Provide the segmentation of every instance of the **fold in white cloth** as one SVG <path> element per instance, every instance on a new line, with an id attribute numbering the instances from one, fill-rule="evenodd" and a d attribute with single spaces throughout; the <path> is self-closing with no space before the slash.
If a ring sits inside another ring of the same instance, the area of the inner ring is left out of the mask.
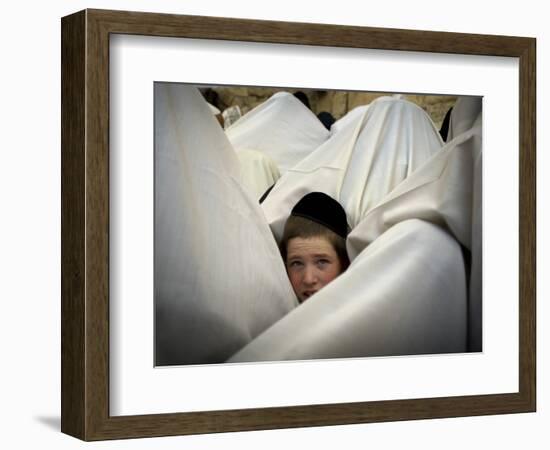
<path id="1" fill-rule="evenodd" d="M 468 310 L 468 351 L 482 351 L 482 176 L 482 125 L 481 98 L 466 98 L 465 102 L 459 100 L 451 115 L 452 120 L 455 114 L 461 119 L 455 122 L 466 124 L 455 138 L 451 140 L 421 168 L 410 176 L 384 198 L 382 202 L 368 212 L 362 221 L 348 236 L 347 247 L 349 255 L 352 259 L 393 226 L 405 220 L 417 218 L 442 226 L 462 245 L 467 249 L 469 278 Z"/>
<path id="2" fill-rule="evenodd" d="M 243 187 L 249 191 L 253 198 L 260 199 L 263 194 L 280 178 L 280 172 L 274 160 L 264 153 L 250 149 L 243 149 L 236 153 L 239 160 L 241 173 L 240 179 Z"/>
<path id="3" fill-rule="evenodd" d="M 277 240 L 281 240 L 283 228 L 293 206 L 307 193 L 313 191 L 323 192 L 340 202 L 346 211 L 350 227 L 354 228 L 368 211 L 388 193 L 442 148 L 443 143 L 432 121 L 422 109 L 407 101 L 390 97 L 380 97 L 366 108 L 350 111 L 351 119 L 343 119 L 342 127 L 322 145 L 281 177 L 262 205 L 267 219 Z"/>
<path id="4" fill-rule="evenodd" d="M 242 149 L 250 149 L 260 151 L 274 160 L 281 174 L 295 165 L 318 147 L 328 138 L 329 132 L 318 119 L 312 111 L 293 95 L 287 92 L 279 92 L 246 114 L 226 130 L 226 135 L 234 149 L 238 152 Z"/>
<path id="5" fill-rule="evenodd" d="M 466 350 L 466 280 L 461 250 L 456 241 L 439 227 L 420 220 L 412 219 L 400 223 L 383 234 L 356 258 L 346 272 L 276 323 L 229 359 L 230 362 L 277 360 L 291 360 L 433 353 L 461 352 Z"/>
<path id="6" fill-rule="evenodd" d="M 155 88 L 155 256 L 154 266 L 155 318 L 155 360 L 157 365 L 197 364 L 223 361 L 273 323 L 293 309 L 297 303 L 286 274 L 278 249 L 256 199 L 251 197 L 241 186 L 239 160 L 198 90 L 186 85 L 156 83 Z"/>

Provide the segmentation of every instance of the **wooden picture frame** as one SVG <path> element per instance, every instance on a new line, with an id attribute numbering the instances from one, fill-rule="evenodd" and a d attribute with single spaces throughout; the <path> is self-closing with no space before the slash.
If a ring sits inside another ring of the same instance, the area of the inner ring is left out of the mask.
<path id="1" fill-rule="evenodd" d="M 536 411 L 536 332 L 535 328 L 536 274 L 536 104 L 536 39 L 530 38 L 279 22 L 98 10 L 86 10 L 62 18 L 62 370 L 62 432 L 86 440 L 96 440 L 299 427 L 526 412 Z M 475 55 L 519 57 L 519 169 L 520 173 L 519 202 L 519 391 L 514 393 L 297 406 L 130 416 L 109 416 L 109 38 L 110 34 L 126 34 L 223 40 Z"/>

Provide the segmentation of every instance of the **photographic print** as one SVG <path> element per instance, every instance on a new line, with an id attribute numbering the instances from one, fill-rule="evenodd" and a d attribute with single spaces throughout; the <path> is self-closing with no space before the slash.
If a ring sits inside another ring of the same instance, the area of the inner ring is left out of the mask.
<path id="1" fill-rule="evenodd" d="M 154 88 L 155 118 L 155 301 L 155 366 L 415 355 L 481 351 L 482 135 L 482 97 L 475 97 L 238 86 L 212 86 L 156 82 Z"/>

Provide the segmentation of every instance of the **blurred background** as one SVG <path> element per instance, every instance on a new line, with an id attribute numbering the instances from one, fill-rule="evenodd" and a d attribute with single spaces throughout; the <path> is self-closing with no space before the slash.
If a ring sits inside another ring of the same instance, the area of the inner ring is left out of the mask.
<path id="1" fill-rule="evenodd" d="M 252 109 L 265 101 L 274 94 L 281 91 L 286 91 L 294 94 L 314 112 L 326 126 L 332 120 L 337 120 L 356 107 L 368 104 L 377 98 L 383 96 L 394 95 L 394 93 L 347 91 L 306 89 L 250 87 L 242 86 L 202 86 L 200 89 L 207 101 L 222 112 L 227 126 L 234 122 L 240 116 L 244 115 Z M 403 98 L 418 105 L 429 114 L 437 129 L 441 129 L 448 111 L 455 103 L 458 97 L 454 96 L 437 95 L 398 94 Z M 330 114 L 331 118 L 325 114 Z"/>

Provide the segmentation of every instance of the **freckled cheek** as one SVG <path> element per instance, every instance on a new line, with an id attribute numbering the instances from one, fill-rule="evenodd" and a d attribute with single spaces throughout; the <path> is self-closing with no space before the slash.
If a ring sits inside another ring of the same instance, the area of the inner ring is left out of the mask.
<path id="1" fill-rule="evenodd" d="M 329 283 L 335 279 L 339 274 L 339 271 L 333 268 L 333 269 L 326 271 L 323 275 L 322 279 L 323 285 L 325 285 Z"/>
<path id="2" fill-rule="evenodd" d="M 288 273 L 289 279 L 291 283 L 291 284 L 295 291 L 297 290 L 301 282 L 301 277 L 299 273 L 295 271 L 289 270 Z"/>
<path id="3" fill-rule="evenodd" d="M 323 286 L 324 286 L 332 280 L 333 279 L 329 276 L 325 274 L 326 275 L 321 276 L 319 282 L 320 285 Z"/>

